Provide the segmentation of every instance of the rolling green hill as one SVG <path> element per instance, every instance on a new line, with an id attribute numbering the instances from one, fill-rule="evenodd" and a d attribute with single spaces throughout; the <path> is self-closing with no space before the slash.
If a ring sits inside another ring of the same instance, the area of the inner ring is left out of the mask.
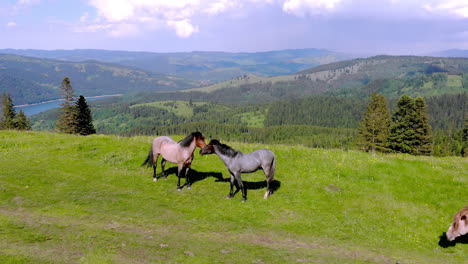
<path id="1" fill-rule="evenodd" d="M 225 141 L 234 148 L 247 152 L 261 147 L 274 151 L 277 157 L 275 192 L 267 201 L 263 199 L 265 184 L 262 172 L 242 176 L 249 192 L 247 203 L 241 203 L 240 193 L 230 200 L 224 198 L 229 191 L 228 172 L 217 156 L 199 156 L 196 150 L 191 172 L 195 181 L 190 190 L 177 191 L 173 165 L 167 166 L 171 173 L 166 181 L 152 182 L 151 169 L 140 167 L 150 147 L 151 137 L 136 137 L 130 138 L 98 135 L 83 137 L 51 133 L 0 131 L 0 262 L 5 263 L 377 263 L 464 263 L 468 261 L 466 236 L 455 244 L 448 244 L 441 238 L 452 221 L 452 216 L 467 203 L 464 199 L 468 177 L 468 161 L 462 158 L 417 157 L 405 155 L 372 155 L 361 152 L 305 148 L 297 145 L 269 145 L 247 144 Z"/>
<path id="2" fill-rule="evenodd" d="M 19 56 L 4 54 L 0 54 L 0 94 L 4 91 L 9 92 L 15 105 L 25 104 L 60 98 L 61 96 L 58 88 L 64 77 L 69 77 L 73 87 L 77 94 L 82 94 L 86 96 L 109 94 L 129 93 L 140 91 L 146 91 L 175 90 L 198 86 L 197 82 L 189 81 L 180 77 L 170 76 L 162 74 L 151 73 L 133 68 L 112 64 L 101 63 L 96 61 L 78 62 L 70 62 Z"/>
<path id="3" fill-rule="evenodd" d="M 369 58 L 349 60 L 322 65 L 290 75 L 267 77 L 269 78 L 246 75 L 209 86 L 186 90 L 185 93 L 192 93 L 192 97 L 210 98 L 224 102 L 259 102 L 272 101 L 276 99 L 293 98 L 322 94 L 337 96 L 358 97 L 367 97 L 373 92 L 379 92 L 391 98 L 395 98 L 405 94 L 413 96 L 432 96 L 444 94 L 454 94 L 468 91 L 468 58 L 447 58 L 404 56 L 377 56 Z M 205 96 L 198 92 L 205 92 Z"/>
<path id="4" fill-rule="evenodd" d="M 247 74 L 266 76 L 291 74 L 315 66 L 322 64 L 350 58 L 349 55 L 321 49 L 303 49 L 248 53 L 210 52 L 199 51 L 171 53 L 138 52 L 122 51 L 96 50 L 25 50 L 3 49 L 0 53 L 4 53 L 77 62 L 92 60 L 119 64 L 141 69 L 152 72 L 180 76 L 185 78 L 203 81 L 207 83 L 222 81 Z"/>

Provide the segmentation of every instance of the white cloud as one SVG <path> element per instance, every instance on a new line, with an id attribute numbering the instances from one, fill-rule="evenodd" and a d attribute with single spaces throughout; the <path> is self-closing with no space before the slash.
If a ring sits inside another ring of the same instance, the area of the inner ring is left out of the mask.
<path id="1" fill-rule="evenodd" d="M 277 0 L 89 0 L 89 4 L 97 9 L 98 16 L 106 22 L 116 26 L 122 24 L 138 26 L 138 25 L 152 29 L 165 26 L 173 29 L 179 37 L 186 38 L 199 31 L 199 27 L 192 22 L 194 17 L 199 16 L 214 16 L 236 9 L 241 9 L 247 5 L 253 3 L 266 3 L 270 4 Z"/>
<path id="2" fill-rule="evenodd" d="M 176 34 L 180 37 L 185 38 L 189 37 L 194 33 L 198 32 L 199 30 L 197 26 L 193 26 L 188 19 L 184 19 L 186 20 L 172 21 L 168 21 L 167 23 L 168 25 L 176 30 Z"/>
<path id="3" fill-rule="evenodd" d="M 433 13 L 447 13 L 455 15 L 460 17 L 467 18 L 468 18 L 468 1 L 466 0 L 440 0 L 438 1 L 431 1 L 431 3 L 428 3 L 422 6 L 425 8 L 425 9 Z"/>
<path id="4" fill-rule="evenodd" d="M 303 16 L 308 13 L 313 14 L 318 14 L 323 12 L 330 11 L 334 10 L 343 0 L 286 0 L 282 6 L 284 12 L 300 16 Z"/>
<path id="5" fill-rule="evenodd" d="M 42 0 L 18 0 L 17 3 L 19 5 L 29 5 L 38 3 Z"/>
<path id="6" fill-rule="evenodd" d="M 87 12 L 85 12 L 80 18 L 80 22 L 84 23 L 88 21 L 89 17 L 89 13 Z"/>
<path id="7" fill-rule="evenodd" d="M 148 30 L 156 30 L 164 27 L 172 29 L 178 37 L 187 38 L 204 29 L 197 24 L 197 18 L 230 14 L 236 14 L 239 18 L 242 13 L 255 12 L 266 5 L 274 5 L 280 7 L 285 13 L 299 17 L 334 14 L 338 16 L 394 20 L 403 19 L 413 19 L 419 17 L 426 17 L 437 14 L 468 18 L 468 0 L 87 0 L 92 7 L 96 8 L 97 18 L 90 18 L 86 12 L 80 19 L 83 27 L 95 29 L 101 28 L 114 36 L 133 36 Z M 33 3 L 41 0 L 19 0 L 25 3 Z M 91 20 L 97 21 L 95 26 L 90 24 Z"/>
<path id="8" fill-rule="evenodd" d="M 141 33 L 139 28 L 135 25 L 131 24 L 119 24 L 119 25 L 112 27 L 112 28 L 109 32 L 109 34 L 110 36 L 118 38 L 123 37 L 136 36 L 140 34 Z"/>
<path id="9" fill-rule="evenodd" d="M 14 22 L 9 22 L 5 25 L 8 27 L 13 28 L 11 27 L 15 27 L 18 25 Z"/>
<path id="10" fill-rule="evenodd" d="M 104 31 L 108 31 L 112 30 L 113 26 L 110 24 L 91 24 L 87 25 L 81 25 L 75 26 L 73 27 L 73 31 L 79 33 L 94 33 Z"/>

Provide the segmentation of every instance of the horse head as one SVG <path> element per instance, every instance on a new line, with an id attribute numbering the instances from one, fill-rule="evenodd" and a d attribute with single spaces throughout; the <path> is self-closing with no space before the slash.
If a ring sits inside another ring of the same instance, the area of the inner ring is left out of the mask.
<path id="1" fill-rule="evenodd" d="M 219 141 L 215 139 L 212 139 L 205 147 L 200 150 L 200 155 L 204 155 L 213 154 L 215 152 L 214 147 L 213 145 L 218 144 L 219 144 Z"/>
<path id="2" fill-rule="evenodd" d="M 203 133 L 196 131 L 198 132 L 194 132 L 190 135 L 192 135 L 195 141 L 196 146 L 202 149 L 207 145 L 204 140 L 206 140 L 205 139 L 202 134 Z"/>
<path id="3" fill-rule="evenodd" d="M 454 216 L 454 219 L 452 224 L 449 228 L 446 234 L 448 240 L 451 241 L 455 240 L 458 237 L 464 235 L 468 233 L 468 207 L 465 207 L 459 212 Z"/>

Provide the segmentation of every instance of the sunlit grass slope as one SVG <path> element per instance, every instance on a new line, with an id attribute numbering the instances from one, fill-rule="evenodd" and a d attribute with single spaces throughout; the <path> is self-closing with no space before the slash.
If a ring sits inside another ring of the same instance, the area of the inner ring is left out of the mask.
<path id="1" fill-rule="evenodd" d="M 127 138 L 97 135 L 85 137 L 39 132 L 10 132 L 0 131 L 0 263 L 397 263 L 466 263 L 468 259 L 468 244 L 460 243 L 444 249 L 438 245 L 439 238 L 447 229 L 454 213 L 467 204 L 468 160 L 460 158 L 415 157 L 404 155 L 370 155 L 366 153 L 304 148 L 300 146 L 243 144 L 227 141 L 232 147 L 248 152 L 258 148 L 269 148 L 277 154 L 276 191 L 268 200 L 264 200 L 264 177 L 261 171 L 243 177 L 248 187 L 248 201 L 242 204 L 240 193 L 230 200 L 224 199 L 229 190 L 229 183 L 219 179 L 228 177 L 227 170 L 215 155 L 199 156 L 197 150 L 191 174 L 197 176 L 191 190 L 176 191 L 177 178 L 173 173 L 165 180 L 153 183 L 150 169 L 140 167 L 150 147 L 151 137 Z"/>

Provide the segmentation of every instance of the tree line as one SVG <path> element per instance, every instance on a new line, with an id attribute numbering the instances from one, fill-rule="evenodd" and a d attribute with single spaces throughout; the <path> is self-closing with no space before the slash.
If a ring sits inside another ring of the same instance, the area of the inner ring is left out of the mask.
<path id="1" fill-rule="evenodd" d="M 71 85 L 71 80 L 67 77 L 65 77 L 62 82 L 60 86 L 60 90 L 62 91 L 65 100 L 63 104 L 61 104 L 61 114 L 57 122 L 56 126 L 58 130 L 65 133 L 85 135 L 95 134 L 96 132 L 92 122 L 92 118 L 91 111 L 85 99 L 81 94 L 76 102 L 75 100 L 74 91 Z"/>
<path id="2" fill-rule="evenodd" d="M 13 102 L 10 95 L 4 91 L 2 94 L 2 101 L 1 99 L 2 106 L 1 110 L 2 110 L 0 118 L 0 129 L 9 130 L 9 129 L 20 130 L 31 130 L 31 126 L 30 121 L 21 109 L 17 114 Z"/>
<path id="3" fill-rule="evenodd" d="M 387 101 L 383 95 L 374 92 L 371 96 L 365 113 L 358 129 L 357 144 L 365 151 L 376 152 L 374 151 L 387 152 L 394 152 L 407 153 L 415 155 L 423 155 L 440 154 L 436 148 L 440 146 L 434 141 L 432 128 L 429 122 L 427 106 L 424 99 L 421 97 L 414 98 L 410 96 L 406 95 L 401 96 L 397 103 L 396 109 L 391 116 Z M 464 131 L 468 130 L 468 115 L 465 121 L 465 128 L 461 130 L 458 145 L 454 151 L 459 155 L 465 155 L 468 148 L 468 142 L 463 135 Z"/>
<path id="4" fill-rule="evenodd" d="M 64 102 L 59 110 L 60 114 L 56 123 L 56 129 L 61 132 L 73 134 L 87 135 L 96 133 L 93 123 L 91 111 L 84 97 L 81 95 L 75 100 L 74 92 L 69 78 L 65 77 L 60 85 L 60 89 L 64 96 L 65 101 Z M 0 129 L 31 130 L 31 123 L 22 110 L 16 113 L 13 102 L 10 95 L 5 92 L 2 95 L 2 110 L 0 118 Z"/>

